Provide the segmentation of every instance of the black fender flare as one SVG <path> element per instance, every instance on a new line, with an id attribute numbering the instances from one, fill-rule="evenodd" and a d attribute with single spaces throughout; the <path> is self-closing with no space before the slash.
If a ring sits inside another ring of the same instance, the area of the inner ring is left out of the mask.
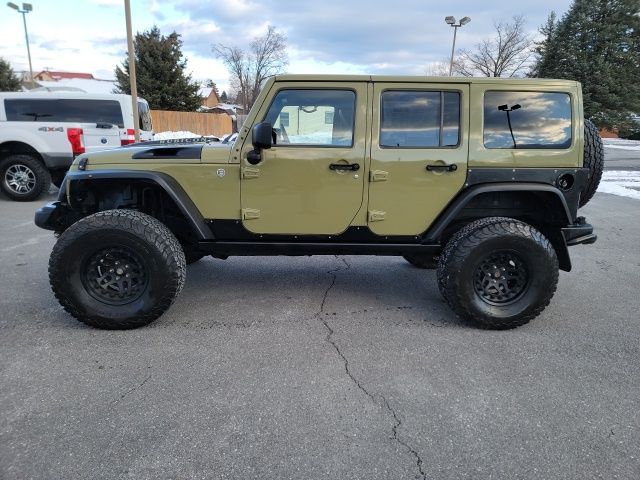
<path id="1" fill-rule="evenodd" d="M 464 190 L 455 198 L 427 231 L 422 239 L 425 244 L 437 243 L 447 227 L 453 222 L 464 207 L 472 200 L 479 195 L 492 192 L 522 192 L 543 193 L 547 195 L 551 195 L 559 201 L 566 218 L 566 225 L 572 224 L 574 220 L 566 199 L 562 192 L 554 186 L 548 184 L 534 183 L 488 183 L 475 185 Z M 551 235 L 549 239 L 553 245 L 559 260 L 560 269 L 567 271 L 571 271 L 571 263 L 566 242 L 562 235 Z"/>
<path id="2" fill-rule="evenodd" d="M 213 236 L 202 215 L 191 199 L 184 190 L 177 180 L 165 173 L 150 171 L 141 171 L 122 169 L 111 169 L 107 170 L 85 171 L 69 171 L 66 176 L 60 191 L 58 200 L 66 203 L 67 200 L 66 195 L 67 190 L 72 188 L 73 183 L 79 181 L 88 181 L 109 179 L 128 180 L 142 180 L 156 184 L 165 191 L 176 204 L 185 217 L 187 221 L 193 229 L 199 240 L 212 239 Z"/>

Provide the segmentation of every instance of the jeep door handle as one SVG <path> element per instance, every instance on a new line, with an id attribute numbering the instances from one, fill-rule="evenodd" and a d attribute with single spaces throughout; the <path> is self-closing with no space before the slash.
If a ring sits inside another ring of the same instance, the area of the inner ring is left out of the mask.
<path id="1" fill-rule="evenodd" d="M 357 171 L 360 169 L 360 165 L 358 163 L 348 164 L 339 164 L 333 163 L 329 165 L 329 169 L 335 171 Z"/>
<path id="2" fill-rule="evenodd" d="M 448 165 L 427 165 L 426 168 L 427 171 L 441 171 L 452 172 L 457 170 L 457 165 L 455 164 L 450 164 Z"/>

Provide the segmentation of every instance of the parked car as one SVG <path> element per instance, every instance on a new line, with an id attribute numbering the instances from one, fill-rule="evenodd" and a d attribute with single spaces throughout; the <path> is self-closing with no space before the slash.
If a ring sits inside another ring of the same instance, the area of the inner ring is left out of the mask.
<path id="1" fill-rule="evenodd" d="M 419 268 L 437 268 L 437 285 L 453 312 L 483 328 L 502 329 L 523 325 L 541 313 L 554 295 L 560 270 L 571 271 L 568 246 L 594 243 L 597 235 L 577 210 L 593 197 L 603 172 L 603 147 L 596 127 L 584 118 L 581 85 L 574 81 L 538 79 L 507 79 L 289 75 L 272 78 L 266 83 L 234 142 L 137 145 L 76 158 L 57 200 L 36 212 L 36 225 L 60 234 L 50 258 L 49 273 L 52 289 L 63 307 L 79 320 L 95 327 L 115 329 L 134 328 L 150 323 L 170 307 L 185 282 L 186 266 L 209 254 L 221 260 L 233 255 L 398 255 Z"/>
<path id="2" fill-rule="evenodd" d="M 135 142 L 131 97 L 123 94 L 89 94 L 81 92 L 57 92 L 0 92 L 0 188 L 11 199 L 21 201 L 33 200 L 47 190 L 51 182 L 59 186 L 69 166 L 77 155 L 118 147 Z M 143 99 L 138 99 L 140 115 L 138 122 L 142 140 L 151 140 L 153 136 L 151 118 L 148 103 Z"/>

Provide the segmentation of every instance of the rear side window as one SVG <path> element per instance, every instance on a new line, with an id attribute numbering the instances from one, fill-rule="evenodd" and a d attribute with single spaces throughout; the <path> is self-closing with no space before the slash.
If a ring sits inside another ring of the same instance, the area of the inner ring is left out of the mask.
<path id="1" fill-rule="evenodd" d="M 349 147 L 353 145 L 353 137 L 355 117 L 355 107 L 356 93 L 350 90 L 318 89 L 285 89 L 278 92 L 271 105 L 265 117 L 264 121 L 271 123 L 277 134 L 277 145 L 297 145 L 335 147 Z"/>
<path id="2" fill-rule="evenodd" d="M 430 91 L 384 91 L 381 97 L 381 119 L 380 146 L 388 148 L 429 148 L 450 147 L 458 145 L 459 141 L 460 119 L 460 92 Z"/>
<path id="3" fill-rule="evenodd" d="M 124 128 L 123 116 L 119 102 L 112 100 L 56 99 L 5 99 L 4 104 L 8 121 L 62 122 L 87 123 L 106 123 L 116 125 L 120 128 Z"/>
<path id="4" fill-rule="evenodd" d="M 572 142 L 572 123 L 571 100 L 570 95 L 566 93 L 499 91 L 487 91 L 484 97 L 484 144 L 486 148 L 503 149 L 518 149 L 569 148 Z"/>

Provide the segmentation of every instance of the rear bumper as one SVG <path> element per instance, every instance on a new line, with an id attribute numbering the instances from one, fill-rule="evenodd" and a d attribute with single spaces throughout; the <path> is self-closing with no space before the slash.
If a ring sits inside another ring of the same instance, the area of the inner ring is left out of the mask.
<path id="1" fill-rule="evenodd" d="M 596 242 L 598 236 L 593 233 L 593 226 L 585 222 L 583 217 L 579 217 L 576 224 L 570 226 L 562 229 L 562 233 L 567 246 L 571 246 L 583 244 L 592 244 Z"/>

